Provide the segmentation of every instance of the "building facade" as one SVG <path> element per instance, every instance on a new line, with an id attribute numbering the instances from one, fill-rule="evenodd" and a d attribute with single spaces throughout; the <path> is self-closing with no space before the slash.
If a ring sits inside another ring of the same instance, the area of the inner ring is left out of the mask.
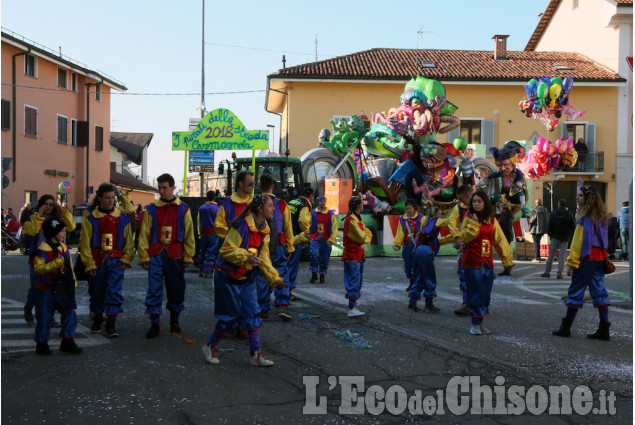
<path id="1" fill-rule="evenodd" d="M 3 172 L 8 178 L 8 186 L 2 190 L 2 206 L 18 210 L 27 202 L 36 203 L 38 198 L 45 194 L 56 195 L 60 182 L 69 181 L 72 185 L 72 191 L 64 196 L 57 196 L 68 203 L 69 207 L 87 201 L 99 184 L 110 181 L 110 90 L 127 91 L 124 85 L 107 76 L 91 70 L 84 65 L 23 37 L 3 30 L 1 47 L 2 111 L 2 159 L 11 159 L 11 168 Z"/>

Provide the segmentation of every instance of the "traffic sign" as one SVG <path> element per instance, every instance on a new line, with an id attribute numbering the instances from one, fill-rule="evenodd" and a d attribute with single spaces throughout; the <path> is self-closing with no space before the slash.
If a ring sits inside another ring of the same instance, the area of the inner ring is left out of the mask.
<path id="1" fill-rule="evenodd" d="M 188 164 L 193 165 L 214 165 L 214 151 L 190 151 L 188 157 Z"/>
<path id="2" fill-rule="evenodd" d="M 197 165 L 191 164 L 189 165 L 188 166 L 188 171 L 191 172 L 214 172 L 214 166 L 213 164 L 209 165 Z"/>

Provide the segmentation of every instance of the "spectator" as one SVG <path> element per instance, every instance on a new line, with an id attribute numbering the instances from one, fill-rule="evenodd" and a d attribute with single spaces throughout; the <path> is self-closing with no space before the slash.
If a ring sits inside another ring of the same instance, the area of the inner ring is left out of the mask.
<path id="1" fill-rule="evenodd" d="M 534 208 L 531 212 L 529 221 L 530 229 L 534 242 L 535 257 L 532 261 L 533 263 L 537 263 L 541 261 L 540 250 L 540 242 L 547 229 L 547 219 L 549 212 L 542 204 L 542 199 L 536 199 Z"/>
<path id="2" fill-rule="evenodd" d="M 7 214 L 5 216 L 5 224 L 8 223 L 9 220 L 16 220 L 17 222 L 17 219 L 13 212 L 12 208 L 8 208 L 7 210 Z"/>
<path id="3" fill-rule="evenodd" d="M 572 213 L 567 210 L 565 198 L 558 201 L 558 208 L 550 213 L 547 225 L 547 233 L 550 237 L 549 254 L 544 273 L 540 276 L 549 278 L 552 265 L 556 250 L 559 251 L 558 259 L 559 263 L 558 266 L 557 279 L 563 279 L 563 274 L 566 258 L 567 246 L 575 229 L 575 219 Z"/>
<path id="4" fill-rule="evenodd" d="M 578 154 L 577 166 L 575 167 L 580 171 L 585 171 L 585 162 L 588 150 L 584 138 L 579 138 L 577 142 L 574 147 Z"/>
<path id="5" fill-rule="evenodd" d="M 630 225 L 629 210 L 629 202 L 623 202 L 622 207 L 617 213 L 617 220 L 619 227 L 620 238 L 622 247 L 622 251 L 621 258 L 624 261 L 628 261 L 629 257 L 629 229 Z"/>
<path id="6" fill-rule="evenodd" d="M 32 205 L 29 201 L 24 204 L 24 207 L 20 210 L 19 215 L 19 220 L 21 224 L 23 224 L 27 221 L 28 221 L 30 217 L 33 213 Z"/>
<path id="7" fill-rule="evenodd" d="M 611 213 L 609 213 L 608 238 L 608 242 L 609 246 L 608 251 L 610 260 L 615 260 L 615 253 L 617 246 L 617 241 L 619 234 L 619 225 L 616 217 Z"/>
<path id="8" fill-rule="evenodd" d="M 511 204 L 507 203 L 499 203 L 498 207 L 499 209 L 499 213 L 496 217 L 503 232 L 506 238 L 508 243 L 510 243 L 514 240 L 513 221 L 513 216 L 511 213 Z"/>
<path id="9" fill-rule="evenodd" d="M 139 234 L 145 213 L 145 209 L 144 211 L 142 204 L 138 204 L 137 208 L 134 214 L 135 214 L 135 249 L 137 248 L 138 242 Z"/>
<path id="10" fill-rule="evenodd" d="M 0 215 L 2 228 L 4 228 L 6 227 L 5 218 L 5 211 L 2 207 L 2 209 L 0 209 Z"/>

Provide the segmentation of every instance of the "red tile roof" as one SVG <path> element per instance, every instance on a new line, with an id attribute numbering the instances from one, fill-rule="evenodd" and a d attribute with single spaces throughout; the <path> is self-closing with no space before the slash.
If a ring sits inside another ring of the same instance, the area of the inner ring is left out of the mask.
<path id="1" fill-rule="evenodd" d="M 626 5 L 630 4 L 631 5 L 633 4 L 633 0 L 614 0 L 617 2 L 615 3 Z"/>
<path id="2" fill-rule="evenodd" d="M 577 53 L 561 52 L 507 51 L 507 60 L 494 60 L 492 51 L 376 48 L 339 57 L 278 70 L 269 76 L 273 78 L 288 77 L 296 79 L 351 79 L 396 80 L 409 79 L 416 75 L 448 81 L 522 81 L 537 77 L 550 76 L 573 77 L 576 81 L 599 82 L 621 82 L 626 81 L 616 73 L 595 63 L 587 57 Z M 558 71 L 554 65 L 563 65 L 571 70 Z M 423 62 L 431 62 L 436 68 L 425 67 Z"/>

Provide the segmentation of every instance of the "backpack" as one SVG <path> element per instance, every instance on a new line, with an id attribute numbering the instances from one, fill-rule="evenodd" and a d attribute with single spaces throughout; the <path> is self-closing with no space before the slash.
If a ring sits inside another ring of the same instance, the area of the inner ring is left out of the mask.
<path id="1" fill-rule="evenodd" d="M 305 207 L 310 207 L 309 202 L 304 197 L 300 197 L 288 202 L 288 206 L 291 214 L 291 219 L 293 231 L 293 235 L 299 235 L 302 231 L 299 224 L 299 219 L 300 211 Z"/>

